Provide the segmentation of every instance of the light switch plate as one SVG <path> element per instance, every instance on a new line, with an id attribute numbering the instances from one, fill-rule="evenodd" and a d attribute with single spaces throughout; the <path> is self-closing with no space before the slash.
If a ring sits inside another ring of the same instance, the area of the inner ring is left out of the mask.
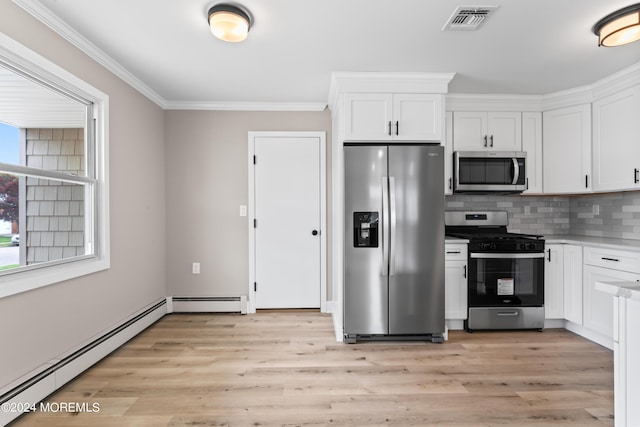
<path id="1" fill-rule="evenodd" d="M 195 261 L 192 265 L 192 274 L 200 274 L 200 263 L 196 262 Z"/>
<path id="2" fill-rule="evenodd" d="M 247 206 L 245 205 L 240 205 L 239 210 L 239 215 L 242 217 L 246 217 L 247 215 Z"/>

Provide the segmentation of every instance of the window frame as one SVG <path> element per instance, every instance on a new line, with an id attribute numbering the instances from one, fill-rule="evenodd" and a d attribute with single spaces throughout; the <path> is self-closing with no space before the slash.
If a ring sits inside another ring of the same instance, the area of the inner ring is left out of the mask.
<path id="1" fill-rule="evenodd" d="M 84 233 L 94 233 L 84 240 L 91 242 L 93 253 L 86 255 L 21 267 L 7 274 L 0 275 L 0 298 L 87 275 L 110 268 L 109 172 L 108 144 L 109 114 L 109 98 L 106 94 L 4 34 L 0 32 L 0 61 L 24 75 L 29 75 L 70 96 L 90 103 L 86 132 L 93 132 L 93 145 L 87 139 L 86 148 L 86 177 L 76 177 L 78 182 L 84 182 L 93 187 L 93 191 L 85 191 L 91 194 L 90 200 L 85 200 L 85 205 L 90 206 L 93 213 L 85 218 L 86 225 L 91 225 Z M 30 175 L 31 168 L 18 165 L 11 166 L 3 165 L 6 171 Z M 52 174 L 51 178 L 58 180 L 62 174 L 37 170 L 40 176 Z"/>

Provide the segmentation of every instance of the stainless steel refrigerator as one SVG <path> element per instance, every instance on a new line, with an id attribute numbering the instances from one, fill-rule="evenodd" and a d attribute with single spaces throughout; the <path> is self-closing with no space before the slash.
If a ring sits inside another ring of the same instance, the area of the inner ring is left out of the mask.
<path id="1" fill-rule="evenodd" d="M 344 337 L 346 342 L 352 343 L 361 339 L 430 339 L 434 342 L 442 342 L 444 330 L 444 152 L 442 146 L 422 144 L 344 144 L 345 183 L 344 320 Z"/>

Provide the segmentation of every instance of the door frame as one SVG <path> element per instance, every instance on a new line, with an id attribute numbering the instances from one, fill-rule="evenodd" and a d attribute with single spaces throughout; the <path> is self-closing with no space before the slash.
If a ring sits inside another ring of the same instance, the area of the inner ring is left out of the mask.
<path id="1" fill-rule="evenodd" d="M 326 132 L 322 131 L 248 131 L 248 154 L 247 158 L 248 172 L 248 215 L 247 219 L 248 241 L 249 278 L 247 291 L 248 299 L 247 313 L 256 313 L 256 297 L 254 289 L 256 264 L 255 251 L 255 229 L 253 225 L 255 216 L 255 173 L 253 159 L 255 151 L 255 139 L 260 137 L 281 138 L 302 138 L 306 137 L 319 139 L 320 185 L 320 304 L 320 312 L 327 313 L 327 255 L 326 251 L 327 245 L 327 211 L 326 202 L 327 198 L 326 189 Z"/>

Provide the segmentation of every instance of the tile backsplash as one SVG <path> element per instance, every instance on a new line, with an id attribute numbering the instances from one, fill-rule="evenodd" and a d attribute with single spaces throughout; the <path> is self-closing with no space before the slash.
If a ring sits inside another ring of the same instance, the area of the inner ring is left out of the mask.
<path id="1" fill-rule="evenodd" d="M 467 195 L 446 196 L 446 210 L 503 210 L 509 213 L 509 231 L 514 232 L 545 235 L 570 234 L 599 237 L 620 238 L 640 240 L 640 191 L 574 196 L 535 196 Z"/>

